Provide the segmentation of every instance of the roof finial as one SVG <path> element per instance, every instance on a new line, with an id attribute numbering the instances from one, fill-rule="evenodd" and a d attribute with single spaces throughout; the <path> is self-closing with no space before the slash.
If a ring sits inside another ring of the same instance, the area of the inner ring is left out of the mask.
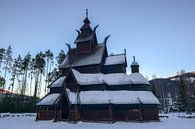
<path id="1" fill-rule="evenodd" d="M 109 36 L 106 36 L 104 40 L 104 44 L 106 44 L 108 39 L 111 35 L 107 35 Z"/>
<path id="2" fill-rule="evenodd" d="M 71 47 L 69 43 L 66 43 L 66 47 L 67 45 L 69 52 L 71 48 Z"/>
<path id="3" fill-rule="evenodd" d="M 135 61 L 135 56 L 133 56 L 133 60 Z"/>
<path id="4" fill-rule="evenodd" d="M 88 9 L 86 9 L 86 16 L 88 19 Z"/>
<path id="5" fill-rule="evenodd" d="M 124 49 L 124 53 L 126 56 L 126 49 Z"/>

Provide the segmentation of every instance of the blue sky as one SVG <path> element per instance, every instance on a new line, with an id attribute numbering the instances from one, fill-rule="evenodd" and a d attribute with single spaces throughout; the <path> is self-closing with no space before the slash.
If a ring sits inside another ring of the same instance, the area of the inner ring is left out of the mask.
<path id="1" fill-rule="evenodd" d="M 89 8 L 89 18 L 93 27 L 99 23 L 99 27 L 97 30 L 98 41 L 102 42 L 105 36 L 112 34 L 107 44 L 109 53 L 123 53 L 125 47 L 127 51 L 128 68 L 132 60 L 132 56 L 135 56 L 140 65 L 140 72 L 151 78 L 154 73 L 159 77 L 166 77 L 176 74 L 179 70 L 184 69 L 187 71 L 195 71 L 195 65 L 194 55 L 195 47 L 195 0 L 115 0 L 69 0 L 0 0 L 0 47 L 7 48 L 10 43 L 13 48 L 13 52 L 16 57 L 18 54 L 25 55 L 29 50 L 33 56 L 40 51 L 44 51 L 50 49 L 56 54 L 62 49 L 67 53 L 67 49 L 64 43 L 69 43 L 73 46 L 77 34 L 75 30 L 80 28 L 85 17 L 85 9 Z"/>

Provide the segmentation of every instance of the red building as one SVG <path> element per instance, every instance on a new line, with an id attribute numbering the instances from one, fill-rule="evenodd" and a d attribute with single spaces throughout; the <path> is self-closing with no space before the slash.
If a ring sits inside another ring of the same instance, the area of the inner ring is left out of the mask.
<path id="1" fill-rule="evenodd" d="M 50 91 L 48 94 L 37 103 L 37 120 L 44 119 L 64 120 L 73 121 L 81 120 L 94 121 L 119 121 L 142 120 L 159 120 L 158 113 L 159 100 L 148 90 L 149 85 L 148 81 L 139 72 L 139 64 L 134 60 L 131 66 L 132 74 L 128 75 L 126 73 L 127 62 L 126 59 L 126 51 L 121 54 L 116 54 L 108 55 L 107 46 L 106 42 L 109 36 L 106 37 L 103 43 L 98 43 L 96 33 L 97 26 L 92 29 L 87 15 L 82 26 L 78 31 L 78 35 L 75 41 L 76 48 L 71 48 L 68 44 L 69 50 L 64 61 L 59 67 L 63 74 L 55 81 L 49 85 Z"/>

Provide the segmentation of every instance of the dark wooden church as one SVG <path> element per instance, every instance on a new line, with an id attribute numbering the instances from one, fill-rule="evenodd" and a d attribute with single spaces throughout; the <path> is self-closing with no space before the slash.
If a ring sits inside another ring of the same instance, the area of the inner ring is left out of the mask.
<path id="1" fill-rule="evenodd" d="M 62 72 L 62 76 L 49 85 L 50 92 L 37 103 L 37 120 L 59 120 L 76 121 L 80 120 L 87 121 L 129 121 L 134 120 L 138 121 L 149 120 L 159 120 L 158 113 L 158 105 L 160 104 L 157 98 L 148 90 L 149 84 L 147 80 L 139 72 L 139 65 L 134 59 L 131 68 L 132 73 L 128 76 L 126 73 L 127 62 L 126 57 L 126 51 L 122 54 L 116 54 L 108 55 L 107 46 L 107 40 L 109 36 L 106 37 L 103 43 L 98 43 L 96 33 L 97 26 L 92 29 L 87 14 L 83 25 L 78 31 L 78 35 L 75 41 L 76 47 L 72 49 L 68 44 L 69 50 L 64 61 L 59 67 Z"/>

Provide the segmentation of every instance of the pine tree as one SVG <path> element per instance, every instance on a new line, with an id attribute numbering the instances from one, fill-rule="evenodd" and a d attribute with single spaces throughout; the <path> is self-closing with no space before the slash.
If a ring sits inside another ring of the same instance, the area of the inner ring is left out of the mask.
<path id="1" fill-rule="evenodd" d="M 12 59 L 12 48 L 11 48 L 11 45 L 9 45 L 9 47 L 7 49 L 5 54 L 4 78 L 6 80 L 7 72 L 10 72 L 11 66 L 12 66 L 12 61 L 14 60 Z M 5 83 L 3 89 L 5 88 Z M 6 82 L 5 82 L 6 83 Z"/>
<path id="2" fill-rule="evenodd" d="M 188 100 L 187 89 L 188 83 L 187 85 L 187 80 L 185 76 L 185 72 L 183 71 L 182 70 L 179 76 L 180 85 L 179 86 L 179 104 L 180 110 L 187 111 L 188 111 L 188 106 L 189 108 L 188 104 Z"/>
<path id="3" fill-rule="evenodd" d="M 31 56 L 29 52 L 24 58 L 22 62 L 23 77 L 23 82 L 22 80 L 23 83 L 22 84 L 21 95 L 23 96 L 25 94 L 27 82 L 27 77 L 30 64 L 31 58 Z"/>
<path id="4" fill-rule="evenodd" d="M 50 60 L 51 61 L 52 61 L 54 56 L 52 52 L 49 50 L 48 49 L 45 53 L 46 63 L 46 73 L 45 86 L 45 95 L 47 92 L 48 78 L 47 79 L 48 75 L 48 72 L 50 72 L 50 68 L 49 70 L 50 67 L 49 67 L 51 64 Z"/>
<path id="5" fill-rule="evenodd" d="M 5 53 L 5 49 L 4 48 L 0 48 L 0 74 L 1 72 L 1 65 L 4 59 Z"/>
<path id="6" fill-rule="evenodd" d="M 34 63 L 34 68 L 36 72 L 35 77 L 35 83 L 34 98 L 38 97 L 37 96 L 37 92 L 38 93 L 40 94 L 41 90 L 41 84 L 42 76 L 45 70 L 45 63 L 46 65 L 44 58 L 44 54 L 41 52 L 35 56 Z"/>
<path id="7" fill-rule="evenodd" d="M 62 49 L 56 58 L 57 62 L 57 65 L 61 65 L 64 60 L 66 56 L 64 51 Z"/>
<path id="8" fill-rule="evenodd" d="M 29 74 L 30 78 L 30 82 L 29 85 L 30 83 L 29 94 L 31 97 L 32 93 L 32 86 L 33 76 L 35 76 L 35 66 L 34 68 L 35 63 L 35 59 L 33 58 L 32 57 L 30 64 L 29 68 L 30 66 L 30 76 Z"/>
<path id="9" fill-rule="evenodd" d="M 57 68 L 54 69 L 50 72 L 48 74 L 48 82 L 50 83 L 56 80 L 59 76 L 59 72 Z"/>
<path id="10" fill-rule="evenodd" d="M 3 89 L 4 83 L 5 83 L 5 79 L 4 78 L 0 76 L 0 90 Z"/>
<path id="11" fill-rule="evenodd" d="M 11 74 L 11 79 L 10 79 L 12 83 L 11 84 L 11 92 L 13 93 L 15 83 L 15 79 L 18 79 L 18 76 L 21 75 L 21 69 L 22 63 L 22 59 L 20 55 L 18 55 L 18 56 L 15 60 L 14 58 L 14 63 L 13 63 L 11 71 L 12 71 Z"/>

